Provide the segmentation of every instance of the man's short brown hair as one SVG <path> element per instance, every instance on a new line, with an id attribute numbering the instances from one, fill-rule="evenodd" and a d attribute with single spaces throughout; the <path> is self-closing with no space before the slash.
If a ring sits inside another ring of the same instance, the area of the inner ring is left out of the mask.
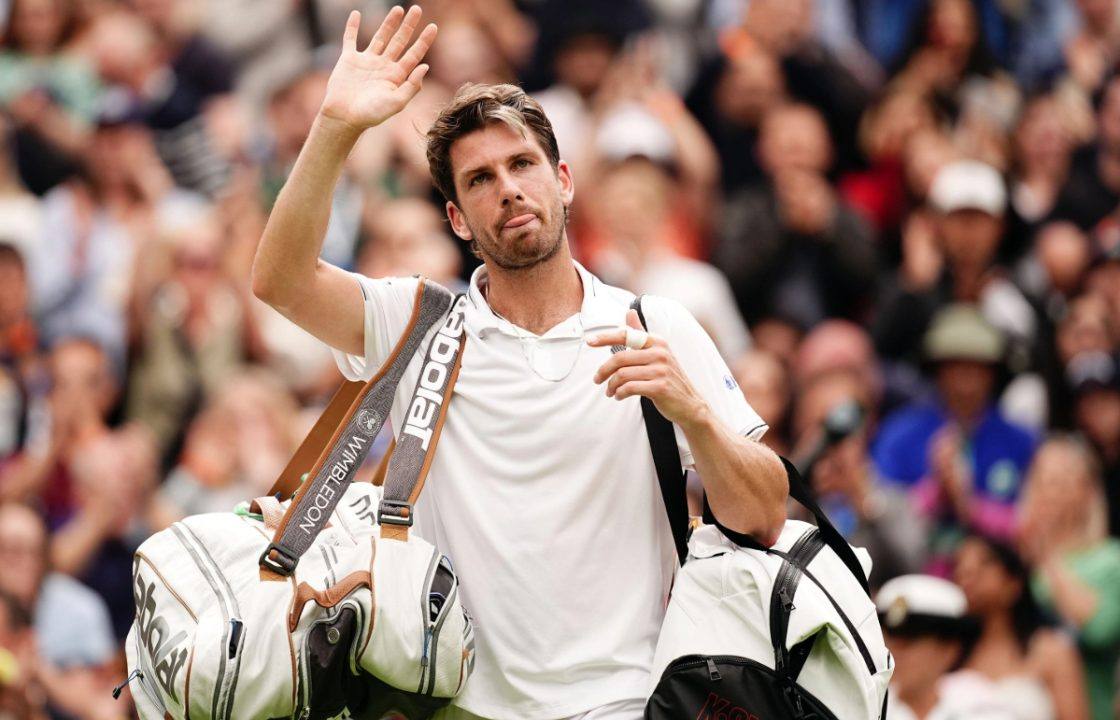
<path id="1" fill-rule="evenodd" d="M 449 202 L 458 203 L 450 157 L 451 146 L 459 138 L 495 122 L 503 122 L 524 136 L 532 133 L 555 167 L 559 161 L 558 145 L 552 127 L 541 106 L 518 86 L 510 84 L 496 84 L 492 85 L 467 83 L 460 87 L 453 99 L 442 111 L 427 134 L 427 158 L 433 183 Z"/>

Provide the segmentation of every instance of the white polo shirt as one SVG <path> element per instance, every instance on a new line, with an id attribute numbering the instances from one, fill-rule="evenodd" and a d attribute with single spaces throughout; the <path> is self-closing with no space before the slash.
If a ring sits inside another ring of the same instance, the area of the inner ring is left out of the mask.
<path id="1" fill-rule="evenodd" d="M 585 291 L 581 311 L 537 337 L 493 313 L 478 286 L 487 273 L 482 267 L 472 276 L 465 313 L 466 342 L 462 365 L 434 461 L 416 509 L 416 530 L 450 558 L 462 581 L 464 603 L 476 624 L 476 669 L 456 704 L 474 714 L 497 720 L 547 720 L 566 717 L 615 701 L 642 697 L 677 560 L 637 396 L 616 402 L 591 378 L 610 355 L 609 348 L 590 348 L 584 339 L 624 323 L 633 294 L 607 285 L 576 264 Z M 709 337 L 680 304 L 650 295 L 642 304 L 651 331 L 666 338 L 690 380 L 723 422 L 741 434 L 758 439 L 767 427 L 749 406 Z M 365 299 L 365 358 L 335 352 L 340 369 L 349 379 L 368 379 L 384 361 L 410 319 L 418 281 L 414 278 L 372 279 L 357 274 Z M 418 377 L 422 353 L 413 359 L 398 389 L 391 413 L 393 427 L 399 428 Z M 678 428 L 677 441 L 686 466 L 693 462 L 686 440 Z"/>

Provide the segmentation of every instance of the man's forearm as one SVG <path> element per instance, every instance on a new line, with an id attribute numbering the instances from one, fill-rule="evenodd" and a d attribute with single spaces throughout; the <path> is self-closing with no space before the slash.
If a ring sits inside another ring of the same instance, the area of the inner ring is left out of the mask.
<path id="1" fill-rule="evenodd" d="M 360 134 L 354 130 L 321 115 L 315 121 L 290 175 L 279 195 L 268 220 L 253 264 L 253 290 L 257 296 L 274 306 L 285 306 L 285 293 L 309 282 L 317 267 L 319 254 L 329 220 L 333 193 L 349 154 Z"/>
<path id="2" fill-rule="evenodd" d="M 712 509 L 722 524 L 733 530 L 749 534 L 767 546 L 775 542 L 786 518 L 786 502 L 788 487 L 785 469 L 777 455 L 764 445 L 735 434 L 716 418 L 709 410 L 705 410 L 693 421 L 682 426 L 693 456 L 695 467 L 700 477 Z"/>

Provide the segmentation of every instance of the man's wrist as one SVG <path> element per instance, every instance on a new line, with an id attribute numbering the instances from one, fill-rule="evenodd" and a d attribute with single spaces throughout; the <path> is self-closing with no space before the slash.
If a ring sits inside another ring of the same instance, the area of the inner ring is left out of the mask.
<path id="1" fill-rule="evenodd" d="M 357 128 L 346 122 L 319 110 L 312 127 L 312 133 L 317 132 L 325 140 L 336 145 L 352 147 L 366 128 Z"/>

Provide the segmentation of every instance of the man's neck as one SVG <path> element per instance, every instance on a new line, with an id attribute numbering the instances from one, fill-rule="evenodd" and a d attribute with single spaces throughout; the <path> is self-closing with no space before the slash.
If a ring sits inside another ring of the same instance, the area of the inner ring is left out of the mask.
<path id="1" fill-rule="evenodd" d="M 566 241 L 555 256 L 531 268 L 520 270 L 506 270 L 487 263 L 488 279 L 485 294 L 488 303 L 495 312 L 517 326 L 540 335 L 580 310 L 583 298 L 582 282 L 572 260 Z"/>

